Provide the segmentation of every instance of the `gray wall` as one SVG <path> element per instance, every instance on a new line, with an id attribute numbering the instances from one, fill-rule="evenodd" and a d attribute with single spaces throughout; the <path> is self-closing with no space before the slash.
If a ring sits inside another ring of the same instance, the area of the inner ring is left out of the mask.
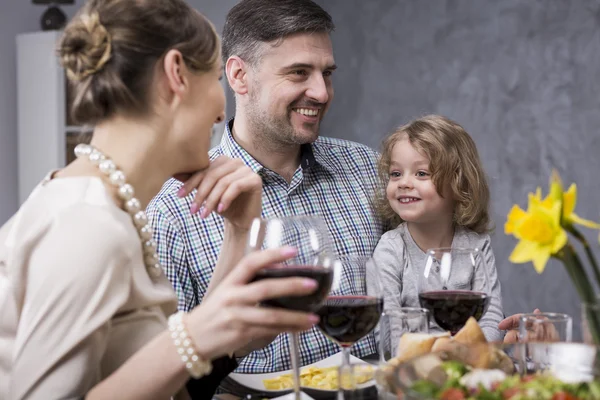
<path id="1" fill-rule="evenodd" d="M 458 121 L 471 133 L 477 144 L 490 180 L 493 197 L 493 215 L 497 229 L 492 239 L 502 286 L 506 313 L 530 311 L 536 306 L 548 311 L 568 312 L 576 316 L 575 327 L 578 335 L 580 314 L 578 297 L 560 263 L 552 261 L 544 274 L 538 276 L 530 265 L 511 265 L 507 260 L 515 242 L 502 233 L 505 217 L 512 204 L 518 203 L 525 208 L 528 193 L 538 185 L 546 185 L 552 167 L 557 167 L 566 182 L 577 181 L 579 188 L 579 215 L 600 221 L 598 174 L 600 170 L 600 26 L 600 3 L 596 1 L 487 0 L 437 1 L 400 0 L 391 1 L 319 0 L 320 4 L 331 13 L 337 26 L 333 38 L 336 61 L 340 68 L 334 77 L 335 100 L 323 126 L 323 134 L 354 140 L 378 148 L 381 139 L 396 126 L 426 113 L 442 113 Z M 598 249 L 597 236 L 589 234 Z"/>
<path id="2" fill-rule="evenodd" d="M 510 265 L 507 260 L 515 242 L 502 233 L 506 213 L 514 202 L 525 205 L 527 192 L 546 182 L 552 167 L 557 167 L 566 181 L 579 183 L 580 197 L 578 209 L 580 215 L 600 220 L 597 177 L 600 165 L 599 101 L 600 43 L 600 4 L 594 0 L 502 0 L 425 1 L 413 0 L 318 0 L 333 16 L 337 26 L 333 39 L 337 63 L 340 67 L 335 76 L 336 98 L 324 124 L 324 134 L 358 141 L 377 148 L 382 137 L 396 126 L 422 114 L 433 112 L 444 114 L 462 123 L 476 140 L 489 175 L 493 193 L 493 214 L 498 228 L 493 238 L 499 272 L 503 286 L 506 313 L 532 310 L 536 305 L 547 310 L 567 312 L 579 317 L 578 298 L 560 264 L 552 261 L 544 275 L 537 276 L 530 265 Z M 24 0 L 0 0 L 0 146 L 0 225 L 17 210 L 17 164 L 15 34 L 37 30 L 42 8 Z M 207 15 L 220 31 L 227 11 L 236 0 L 195 0 L 190 3 Z M 77 0 L 77 6 L 64 8 L 71 15 L 84 2 Z"/>
<path id="3" fill-rule="evenodd" d="M 16 35 L 20 33 L 31 32 L 40 30 L 39 19 L 45 9 L 44 6 L 32 4 L 30 0 L 0 0 L 0 165 L 0 227 L 18 208 L 17 171 L 17 135 L 16 60 Z M 238 1 L 235 0 L 187 0 L 190 4 L 206 15 L 215 25 L 220 33 L 224 22 L 227 11 Z M 61 7 L 69 17 L 73 16 L 79 7 L 84 4 L 85 0 L 76 0 L 75 5 Z"/>

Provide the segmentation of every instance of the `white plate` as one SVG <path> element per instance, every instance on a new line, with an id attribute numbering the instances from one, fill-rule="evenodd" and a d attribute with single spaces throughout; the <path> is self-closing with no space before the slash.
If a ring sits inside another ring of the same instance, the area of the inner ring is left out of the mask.
<path id="1" fill-rule="evenodd" d="M 264 393 L 270 396 L 274 396 L 283 395 L 291 390 L 267 390 L 264 385 L 263 380 L 275 378 L 284 374 L 291 374 L 290 370 L 271 373 L 257 374 L 246 374 L 232 373 L 228 376 L 237 383 L 253 391 Z M 335 366 L 341 366 L 342 362 L 342 353 L 340 352 L 329 357 L 309 365 L 301 367 L 301 370 L 310 367 L 318 367 L 323 368 Z M 329 397 L 337 392 L 337 390 L 331 390 L 319 389 L 308 387 L 302 387 L 302 391 L 311 396 L 317 398 L 322 398 L 324 395 Z M 350 354 L 350 362 L 353 364 L 370 364 Z M 361 389 L 368 388 L 375 385 L 375 380 L 373 379 L 357 386 Z M 374 370 L 377 367 L 373 365 Z"/>

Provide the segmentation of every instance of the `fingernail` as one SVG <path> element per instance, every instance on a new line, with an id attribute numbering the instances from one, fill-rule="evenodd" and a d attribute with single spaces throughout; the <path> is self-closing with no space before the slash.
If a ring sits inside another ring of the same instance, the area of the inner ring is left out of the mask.
<path id="1" fill-rule="evenodd" d="M 311 279 L 304 279 L 303 282 L 303 286 L 305 286 L 307 288 L 316 288 L 318 284 L 315 280 Z"/>
<path id="2" fill-rule="evenodd" d="M 199 207 L 197 203 L 193 203 L 191 207 L 190 208 L 191 214 L 194 214 L 198 212 Z"/>
<path id="3" fill-rule="evenodd" d="M 290 257 L 296 255 L 297 253 L 297 252 L 296 248 L 289 246 L 287 246 L 283 248 L 282 247 L 281 252 L 282 256 L 286 257 Z"/>
<path id="4" fill-rule="evenodd" d="M 182 187 L 178 190 L 177 194 L 178 198 L 179 196 L 180 198 L 185 196 L 186 192 L 185 188 L 183 187 Z"/>
<path id="5" fill-rule="evenodd" d="M 200 218 L 203 219 L 205 219 L 208 215 L 209 213 L 207 209 L 205 208 L 203 208 L 200 214 Z"/>
<path id="6" fill-rule="evenodd" d="M 309 318 L 308 318 L 311 323 L 314 324 L 318 323 L 320 319 L 319 316 L 315 315 L 310 315 Z"/>
<path id="7" fill-rule="evenodd" d="M 221 213 L 223 211 L 224 207 L 225 206 L 221 203 L 219 203 L 217 210 L 218 213 Z"/>

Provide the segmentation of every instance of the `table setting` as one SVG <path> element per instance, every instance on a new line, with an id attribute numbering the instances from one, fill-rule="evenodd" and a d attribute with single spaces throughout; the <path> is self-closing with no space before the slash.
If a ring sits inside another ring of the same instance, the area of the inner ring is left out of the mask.
<path id="1" fill-rule="evenodd" d="M 356 400 L 379 399 L 449 400 L 472 399 L 493 400 L 516 399 L 581 400 L 600 399 L 600 303 L 595 287 L 600 286 L 600 273 L 592 248 L 575 225 L 598 229 L 600 225 L 575 215 L 576 184 L 564 190 L 559 175 L 553 173 L 548 194 L 543 198 L 541 188 L 530 194 L 526 211 L 515 205 L 508 214 L 504 232 L 519 240 L 509 260 L 514 264 L 531 262 L 538 273 L 542 273 L 550 257 L 558 259 L 565 267 L 581 299 L 583 342 L 573 342 L 573 316 L 548 310 L 520 315 L 518 323 L 518 343 L 488 342 L 479 322 L 489 308 L 490 286 L 481 250 L 476 248 L 444 248 L 427 250 L 425 263 L 421 266 L 416 284 L 420 307 L 391 307 L 391 293 L 383 294 L 380 275 L 374 260 L 367 256 L 334 254 L 323 223 L 317 217 L 306 219 L 281 218 L 263 222 L 252 229 L 249 249 L 293 245 L 299 248 L 299 260 L 294 260 L 287 266 L 275 266 L 272 272 L 312 277 L 319 273 L 320 288 L 312 298 L 299 300 L 281 299 L 275 306 L 314 312 L 321 317 L 317 327 L 330 340 L 339 346 L 340 352 L 314 363 L 300 367 L 297 360 L 297 340 L 292 335 L 290 342 L 292 365 L 290 370 L 258 374 L 232 373 L 221 388 L 234 394 L 218 394 L 215 399 L 319 399 Z M 354 344 L 369 337 L 375 340 L 376 350 L 371 356 L 359 358 L 349 353 Z M 352 277 L 349 293 L 342 295 L 335 292 L 344 276 L 343 265 L 351 265 L 360 273 Z M 579 241 L 589 265 L 585 266 L 571 241 Z"/>

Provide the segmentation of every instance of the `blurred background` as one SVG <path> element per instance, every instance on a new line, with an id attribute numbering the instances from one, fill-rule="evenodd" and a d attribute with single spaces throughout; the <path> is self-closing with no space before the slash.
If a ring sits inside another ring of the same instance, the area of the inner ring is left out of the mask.
<path id="1" fill-rule="evenodd" d="M 577 211 L 580 216 L 600 221 L 600 99 L 600 0 L 390 0 L 370 1 L 348 0 L 317 0 L 332 15 L 337 28 L 333 35 L 334 54 L 339 68 L 334 75 L 335 97 L 320 134 L 357 141 L 378 149 L 382 138 L 397 126 L 427 113 L 443 114 L 461 123 L 476 141 L 491 184 L 495 231 L 492 236 L 506 314 L 532 311 L 536 306 L 548 311 L 565 312 L 575 316 L 574 339 L 580 339 L 580 301 L 562 265 L 551 260 L 542 276 L 536 273 L 531 264 L 512 265 L 507 260 L 516 242 L 502 233 L 506 215 L 514 203 L 526 207 L 527 195 L 540 185 L 546 190 L 552 167 L 556 168 L 567 185 L 576 181 L 579 191 Z M 0 224 L 4 223 L 18 208 L 18 153 L 16 35 L 40 30 L 40 18 L 47 6 L 33 4 L 28 0 L 0 0 Z M 221 32 L 227 11 L 235 4 L 235 0 L 188 0 L 191 4 L 212 20 Z M 59 6 L 69 18 L 84 2 L 78 0 L 72 5 Z M 596 253 L 600 255 L 597 232 L 586 231 Z M 228 116 L 233 116 L 233 99 L 228 92 Z"/>

